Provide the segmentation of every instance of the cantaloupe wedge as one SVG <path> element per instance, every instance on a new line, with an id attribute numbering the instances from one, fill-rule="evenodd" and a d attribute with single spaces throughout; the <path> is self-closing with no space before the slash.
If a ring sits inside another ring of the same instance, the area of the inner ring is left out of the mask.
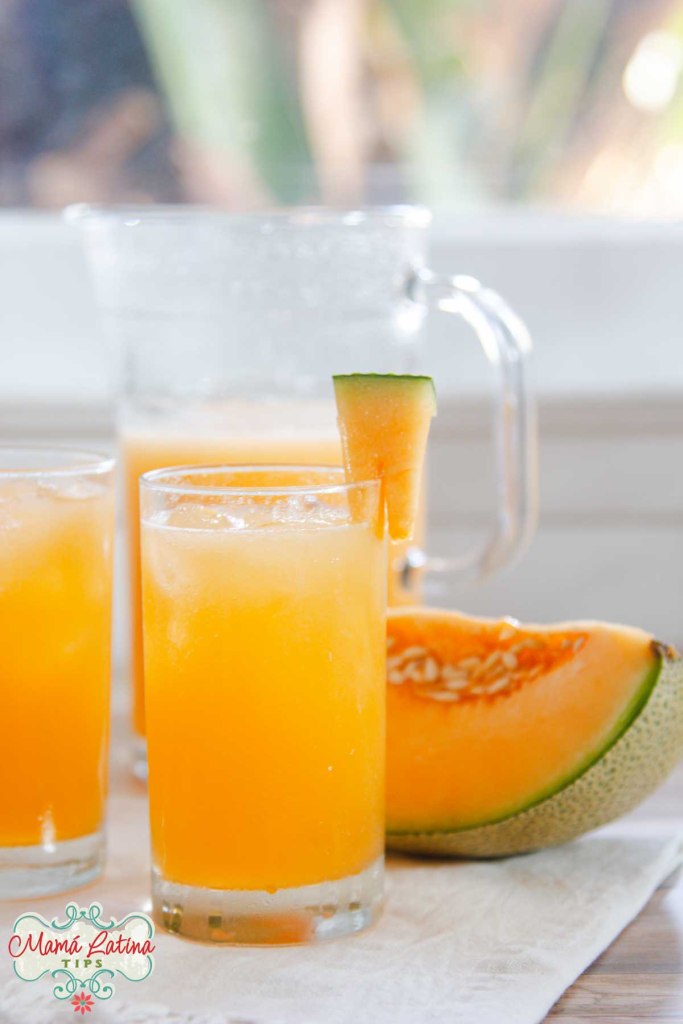
<path id="1" fill-rule="evenodd" d="M 498 856 L 535 849 L 569 840 L 632 809 L 664 779 L 683 754 L 683 663 L 676 653 L 639 629 L 593 622 L 564 623 L 552 626 L 524 626 L 514 622 L 478 619 L 439 609 L 411 608 L 391 610 L 388 621 L 387 717 L 387 844 L 395 849 L 441 855 Z"/>
<path id="2" fill-rule="evenodd" d="M 389 536 L 394 541 L 411 540 L 418 511 L 422 472 L 430 423 L 436 412 L 436 399 L 432 378 L 423 376 L 365 374 L 335 375 L 334 384 L 345 471 L 348 479 L 354 482 L 381 479 L 386 508 Z"/>

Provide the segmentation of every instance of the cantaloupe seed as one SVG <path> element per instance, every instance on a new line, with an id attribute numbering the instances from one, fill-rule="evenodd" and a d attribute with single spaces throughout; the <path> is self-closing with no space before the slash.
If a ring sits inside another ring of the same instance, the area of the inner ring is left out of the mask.
<path id="1" fill-rule="evenodd" d="M 426 647 L 412 645 L 396 652 L 396 637 L 390 636 L 387 641 L 387 681 L 393 685 L 407 684 L 418 698 L 455 702 L 483 696 L 507 695 L 515 689 L 534 680 L 551 668 L 555 669 L 583 649 L 588 639 L 586 634 L 558 636 L 553 641 L 526 636 L 522 637 L 508 628 L 497 632 L 500 645 L 476 655 L 467 655 L 454 662 L 442 661 Z"/>

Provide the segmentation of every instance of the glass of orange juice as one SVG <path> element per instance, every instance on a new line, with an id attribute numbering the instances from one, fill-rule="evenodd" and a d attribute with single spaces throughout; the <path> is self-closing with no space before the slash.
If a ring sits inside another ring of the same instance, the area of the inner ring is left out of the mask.
<path id="1" fill-rule="evenodd" d="M 237 943 L 302 943 L 335 937 L 366 927 L 379 912 L 383 884 L 386 554 L 378 481 L 348 485 L 339 467 L 181 467 L 147 473 L 141 479 L 143 617 L 154 912 L 166 929 L 197 939 Z"/>
<path id="2" fill-rule="evenodd" d="M 56 449 L 0 448 L 0 632 L 2 636 L 0 740 L 0 898 L 17 898 L 62 891 L 94 879 L 102 870 L 104 854 L 103 823 L 107 776 L 110 668 L 111 572 L 113 533 L 113 460 L 97 455 Z"/>

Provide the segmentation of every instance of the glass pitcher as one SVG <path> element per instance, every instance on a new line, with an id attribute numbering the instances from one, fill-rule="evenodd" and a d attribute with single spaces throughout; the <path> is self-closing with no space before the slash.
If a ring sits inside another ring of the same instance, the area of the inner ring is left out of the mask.
<path id="1" fill-rule="evenodd" d="M 423 552 L 424 513 L 412 545 L 395 546 L 390 561 L 389 600 L 394 604 L 418 601 L 422 571 L 461 572 L 478 578 L 496 571 L 520 550 L 533 528 L 535 479 L 533 418 L 525 381 L 525 363 L 531 346 L 525 327 L 498 296 L 468 276 L 440 276 L 427 268 L 425 260 L 430 213 L 421 207 L 392 207 L 345 212 L 304 208 L 259 214 L 233 214 L 189 207 L 94 208 L 78 206 L 66 215 L 80 226 L 105 325 L 120 354 L 121 376 L 119 429 L 128 508 L 134 732 L 140 740 L 138 768 L 143 771 L 144 720 L 140 596 L 138 478 L 143 472 L 172 465 L 212 463 L 339 464 L 341 456 L 331 381 L 333 372 L 412 372 L 422 344 L 422 324 L 431 309 L 458 314 L 472 327 L 497 375 L 496 442 L 499 504 L 494 531 L 481 549 L 457 560 L 428 556 Z"/>

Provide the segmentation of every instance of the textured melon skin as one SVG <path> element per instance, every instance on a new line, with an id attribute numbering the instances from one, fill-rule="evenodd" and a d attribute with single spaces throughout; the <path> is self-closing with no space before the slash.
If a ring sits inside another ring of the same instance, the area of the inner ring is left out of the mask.
<path id="1" fill-rule="evenodd" d="M 529 809 L 493 824 L 452 832 L 387 834 L 387 846 L 392 850 L 435 856 L 493 858 L 528 852 L 569 841 L 634 809 L 663 782 L 683 756 L 683 660 L 670 649 L 656 643 L 661 659 L 660 675 L 647 702 L 639 714 L 612 747 L 569 785 Z"/>

